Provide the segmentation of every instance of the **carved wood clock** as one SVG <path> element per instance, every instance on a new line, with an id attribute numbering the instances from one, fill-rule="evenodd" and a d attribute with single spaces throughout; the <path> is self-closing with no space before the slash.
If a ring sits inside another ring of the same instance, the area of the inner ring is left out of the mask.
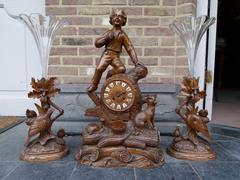
<path id="1" fill-rule="evenodd" d="M 104 105 L 108 108 L 113 111 L 121 112 L 129 110 L 133 105 L 135 101 L 136 95 L 136 88 L 133 84 L 133 83 L 128 80 L 127 78 L 118 78 L 120 77 L 114 78 L 115 77 L 108 79 L 104 84 L 101 91 L 101 98 L 103 102 Z"/>
<path id="2" fill-rule="evenodd" d="M 98 97 L 96 93 L 88 93 L 90 98 L 95 102 L 96 106 L 95 108 L 90 108 L 86 110 L 85 115 L 90 116 L 95 116 L 104 119 L 109 122 L 112 120 L 120 119 L 124 120 L 130 119 L 135 116 L 135 115 L 141 108 L 141 93 L 138 85 L 135 80 L 131 78 L 131 73 L 129 74 L 120 74 L 114 75 L 106 80 L 103 85 L 100 91 L 100 97 Z"/>

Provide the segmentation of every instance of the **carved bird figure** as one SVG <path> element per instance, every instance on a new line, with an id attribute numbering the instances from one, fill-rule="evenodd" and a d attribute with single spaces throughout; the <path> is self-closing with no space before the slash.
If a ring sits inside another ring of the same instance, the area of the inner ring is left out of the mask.
<path id="1" fill-rule="evenodd" d="M 190 106 L 188 106 L 187 109 L 188 113 L 185 120 L 186 123 L 189 127 L 197 132 L 199 132 L 201 133 L 208 138 L 211 138 L 211 136 L 206 125 L 207 122 L 209 122 L 209 120 L 207 116 L 208 114 L 207 110 L 200 110 L 198 114 L 197 115 L 198 110 L 198 106 L 197 108 L 194 108 Z"/>
<path id="2" fill-rule="evenodd" d="M 25 143 L 25 146 L 28 146 L 30 141 L 32 137 L 38 134 L 40 134 L 39 138 L 39 142 L 43 145 L 46 143 L 49 138 L 45 136 L 51 134 L 51 129 L 52 123 L 51 116 L 54 111 L 52 108 L 48 109 L 46 113 L 38 104 L 35 104 L 36 107 L 39 113 L 39 116 L 37 116 L 36 112 L 31 110 L 27 110 L 26 113 L 26 115 L 28 119 L 26 122 L 27 125 L 31 127 L 29 128 L 28 133 L 28 137 Z"/>

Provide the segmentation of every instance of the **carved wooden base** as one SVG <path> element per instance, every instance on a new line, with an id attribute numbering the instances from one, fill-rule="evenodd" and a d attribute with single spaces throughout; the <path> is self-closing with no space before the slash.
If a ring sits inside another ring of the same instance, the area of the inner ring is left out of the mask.
<path id="1" fill-rule="evenodd" d="M 94 166 L 99 167 L 118 167 L 123 166 L 141 168 L 150 168 L 160 166 L 164 164 L 164 158 L 163 153 L 160 147 L 158 131 L 154 129 L 145 129 L 141 131 L 135 131 L 131 122 L 128 122 L 126 126 L 127 127 L 125 132 L 121 134 L 113 131 L 110 128 L 102 126 L 97 132 L 93 133 L 92 134 L 92 130 L 89 134 L 89 129 L 93 127 L 98 127 L 98 124 L 90 124 L 85 130 L 83 134 L 83 145 L 79 147 L 76 155 L 76 159 L 82 164 Z"/>
<path id="2" fill-rule="evenodd" d="M 69 151 L 65 144 L 64 140 L 60 138 L 56 138 L 56 139 L 49 140 L 46 145 L 42 146 L 39 142 L 35 143 L 34 142 L 32 143 L 22 151 L 20 155 L 20 159 L 24 161 L 35 162 L 42 162 L 56 160 L 60 159 L 66 155 L 67 155 Z"/>
<path id="3" fill-rule="evenodd" d="M 216 154 L 212 149 L 209 144 L 205 143 L 207 142 L 199 141 L 198 145 L 194 145 L 190 140 L 181 139 L 180 141 L 173 141 L 173 142 L 167 149 L 167 153 L 172 156 L 178 159 L 191 160 L 201 160 L 199 161 L 211 160 L 216 159 Z"/>
<path id="4" fill-rule="evenodd" d="M 123 166 L 139 168 L 151 168 L 163 165 L 164 163 L 163 153 L 159 146 L 154 148 L 149 147 L 145 149 L 132 148 L 128 148 L 124 146 L 115 146 L 103 148 L 100 148 L 100 149 L 95 146 L 85 146 L 79 147 L 78 153 L 76 155 L 76 159 L 82 164 L 89 165 L 97 167 L 119 167 Z"/>

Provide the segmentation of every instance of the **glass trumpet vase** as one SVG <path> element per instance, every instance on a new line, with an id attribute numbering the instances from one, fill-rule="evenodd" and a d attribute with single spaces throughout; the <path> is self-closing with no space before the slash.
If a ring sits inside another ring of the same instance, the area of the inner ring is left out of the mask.
<path id="1" fill-rule="evenodd" d="M 63 29 L 64 25 L 68 23 L 64 20 L 57 19 L 55 16 L 44 16 L 40 14 L 33 14 L 29 15 L 23 14 L 21 14 L 16 18 L 25 24 L 31 32 L 35 40 L 40 57 L 40 61 L 42 72 L 42 76 L 43 78 L 47 78 L 49 57 L 50 52 L 53 41 L 58 32 Z"/>
<path id="2" fill-rule="evenodd" d="M 184 19 L 175 21 L 170 25 L 170 29 L 172 29 L 179 36 L 183 43 L 186 49 L 186 52 L 188 61 L 189 73 L 191 77 L 195 77 L 195 68 L 197 52 L 199 45 L 204 34 L 213 23 L 214 25 L 215 19 L 214 17 L 209 18 L 208 16 L 203 15 L 198 17 L 193 16 L 185 17 Z"/>

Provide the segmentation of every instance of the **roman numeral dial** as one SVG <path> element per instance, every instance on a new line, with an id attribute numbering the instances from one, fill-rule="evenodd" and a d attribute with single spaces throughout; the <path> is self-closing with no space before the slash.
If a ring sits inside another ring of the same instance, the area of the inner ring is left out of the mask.
<path id="1" fill-rule="evenodd" d="M 110 109 L 114 111 L 124 111 L 128 109 L 133 105 L 135 97 L 134 88 L 132 84 L 126 81 L 122 80 L 112 80 L 104 85 L 101 92 L 101 96 L 104 104 Z"/>

